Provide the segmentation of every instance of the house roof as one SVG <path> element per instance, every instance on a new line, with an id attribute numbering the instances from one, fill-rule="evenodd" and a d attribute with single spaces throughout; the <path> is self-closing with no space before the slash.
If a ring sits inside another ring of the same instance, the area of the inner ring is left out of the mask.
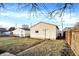
<path id="1" fill-rule="evenodd" d="M 15 27 L 11 27 L 7 30 L 10 31 L 14 31 L 15 29 Z"/>
<path id="2" fill-rule="evenodd" d="M 16 28 L 15 30 L 18 29 L 20 29 L 29 31 L 31 29 L 27 28 Z M 14 31 L 14 30 L 13 30 L 13 31 Z"/>
<path id="3" fill-rule="evenodd" d="M 25 30 L 31 30 L 28 28 L 19 28 Z"/>
<path id="4" fill-rule="evenodd" d="M 66 27 L 62 30 L 65 31 L 67 31 L 72 29 L 72 27 Z"/>
<path id="5" fill-rule="evenodd" d="M 31 28 L 39 24 L 40 23 L 49 24 L 47 25 L 52 25 L 56 26 L 57 29 L 59 29 L 57 25 L 44 22 L 40 22 L 32 26 L 31 27 Z"/>
<path id="6" fill-rule="evenodd" d="M 6 32 L 8 31 L 4 28 L 0 28 L 0 31 L 5 32 Z"/>

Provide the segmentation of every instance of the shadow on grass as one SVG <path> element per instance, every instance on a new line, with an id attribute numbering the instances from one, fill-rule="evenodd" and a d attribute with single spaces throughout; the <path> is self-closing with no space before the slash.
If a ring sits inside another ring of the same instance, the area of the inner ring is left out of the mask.
<path id="1" fill-rule="evenodd" d="M 61 54 L 61 56 L 75 56 L 74 52 L 72 50 L 67 43 L 65 43 L 62 48 L 60 52 Z"/>
<path id="2" fill-rule="evenodd" d="M 0 54 L 1 54 L 7 51 L 1 50 L 0 49 Z"/>

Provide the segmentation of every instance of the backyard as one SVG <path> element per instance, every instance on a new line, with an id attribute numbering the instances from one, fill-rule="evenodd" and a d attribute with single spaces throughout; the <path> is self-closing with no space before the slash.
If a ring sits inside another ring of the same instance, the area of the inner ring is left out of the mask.
<path id="1" fill-rule="evenodd" d="M 3 38 L 0 39 L 0 50 L 6 51 L 12 53 L 16 55 L 19 52 L 23 51 L 24 50 L 30 47 L 35 45 L 35 44 L 38 44 L 40 42 L 44 40 L 39 40 L 39 39 L 38 40 L 37 39 L 29 39 L 29 38 L 16 38 L 16 37 L 8 38 L 6 39 L 6 36 L 5 39 Z M 6 39 L 6 40 L 5 39 Z"/>
<path id="2" fill-rule="evenodd" d="M 61 55 L 60 51 L 63 46 L 64 42 L 64 40 L 45 40 L 44 42 L 36 46 L 22 52 L 17 55 L 22 55 L 27 56 L 25 55 L 30 56 L 28 55 L 33 56 L 56 56 Z"/>
<path id="3" fill-rule="evenodd" d="M 0 50 L 4 51 L 9 52 L 15 55 L 29 56 L 46 56 L 47 55 L 52 56 L 56 55 L 54 56 L 61 55 L 60 51 L 62 48 L 64 44 L 64 40 L 43 40 L 39 39 L 27 38 L 23 38 L 9 37 L 2 37 L 4 38 L 0 38 Z"/>

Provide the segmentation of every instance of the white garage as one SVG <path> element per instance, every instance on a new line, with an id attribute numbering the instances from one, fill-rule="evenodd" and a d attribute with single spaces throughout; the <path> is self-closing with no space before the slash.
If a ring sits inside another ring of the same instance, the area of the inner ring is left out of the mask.
<path id="1" fill-rule="evenodd" d="M 36 24 L 30 28 L 31 33 L 30 31 L 30 37 L 33 38 L 46 39 L 53 39 L 51 40 L 56 39 L 57 35 L 57 33 L 59 30 L 57 26 L 53 24 L 46 23 L 42 22 L 40 22 Z"/>

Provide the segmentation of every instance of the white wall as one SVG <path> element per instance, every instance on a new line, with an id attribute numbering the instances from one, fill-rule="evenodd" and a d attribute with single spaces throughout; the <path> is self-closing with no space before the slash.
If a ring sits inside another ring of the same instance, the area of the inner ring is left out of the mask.
<path id="1" fill-rule="evenodd" d="M 17 29 L 13 31 L 13 35 L 17 36 L 22 37 L 30 36 L 30 31 L 22 30 L 24 29 Z"/>
<path id="2" fill-rule="evenodd" d="M 42 23 L 38 24 L 35 26 L 31 28 L 30 32 L 31 31 L 30 35 L 33 38 L 45 39 L 46 38 L 46 39 L 56 39 L 56 30 L 57 29 L 56 26 Z M 39 31 L 39 33 L 35 33 L 35 31 Z M 46 29 L 46 35 L 45 35 L 45 29 Z M 46 36 L 46 37 L 45 37 Z"/>

